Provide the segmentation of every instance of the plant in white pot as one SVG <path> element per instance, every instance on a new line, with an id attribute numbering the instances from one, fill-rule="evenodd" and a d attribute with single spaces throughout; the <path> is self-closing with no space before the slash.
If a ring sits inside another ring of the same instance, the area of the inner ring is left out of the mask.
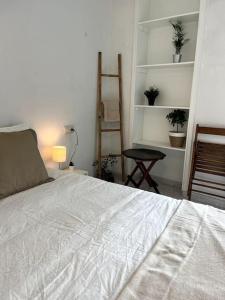
<path id="1" fill-rule="evenodd" d="M 182 55 L 181 51 L 183 47 L 189 40 L 190 39 L 185 39 L 186 34 L 184 31 L 184 29 L 182 21 L 178 20 L 175 22 L 170 21 L 171 26 L 172 25 L 174 32 L 173 41 L 172 41 L 176 51 L 174 55 L 173 56 L 173 62 L 176 63 L 180 63 L 181 61 Z"/>
<path id="2" fill-rule="evenodd" d="M 184 110 L 180 110 L 178 109 L 169 113 L 166 117 L 170 124 L 174 127 L 176 126 L 176 131 L 170 131 L 169 134 L 170 142 L 172 147 L 176 147 L 179 148 L 183 147 L 185 142 L 186 134 L 185 132 L 179 131 L 179 125 L 182 129 L 183 128 L 185 123 L 187 120 L 186 116 L 186 112 Z"/>

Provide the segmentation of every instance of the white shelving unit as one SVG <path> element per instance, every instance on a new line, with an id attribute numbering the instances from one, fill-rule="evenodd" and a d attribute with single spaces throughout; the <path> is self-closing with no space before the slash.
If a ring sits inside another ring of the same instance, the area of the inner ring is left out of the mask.
<path id="1" fill-rule="evenodd" d="M 165 159 L 155 166 L 152 174 L 179 182 L 183 181 L 184 163 L 186 152 L 186 146 L 183 148 L 174 148 L 170 146 L 168 132 L 173 129 L 169 124 L 166 115 L 175 109 L 181 109 L 186 111 L 187 115 L 191 114 L 191 103 L 193 83 L 193 76 L 195 68 L 196 58 L 196 46 L 198 38 L 198 30 L 200 11 L 200 0 L 172 0 L 168 1 L 160 0 L 136 0 L 135 50 L 134 60 L 133 95 L 131 130 L 131 140 L 134 147 L 146 147 L 159 149 L 167 155 Z M 182 51 L 182 63 L 172 63 L 172 57 L 174 50 L 172 43 L 173 30 L 170 21 L 175 21 L 180 20 L 183 22 L 186 34 L 190 40 L 184 47 Z M 152 85 L 157 86 L 160 91 L 160 95 L 156 100 L 155 106 L 149 106 L 143 92 Z M 190 126 L 187 121 L 184 130 L 187 131 Z"/>
<path id="2" fill-rule="evenodd" d="M 154 26 L 163 26 L 167 25 L 169 21 L 171 21 L 175 22 L 176 20 L 180 20 L 184 23 L 196 21 L 198 21 L 199 15 L 199 11 L 195 11 L 195 12 L 181 14 L 179 15 L 175 15 L 167 17 L 160 18 L 151 20 L 142 21 L 138 22 L 138 25 L 141 26 L 147 26 L 147 28 Z"/>
<path id="3" fill-rule="evenodd" d="M 194 65 L 194 61 L 190 61 L 192 62 L 188 62 L 174 63 L 169 63 L 159 64 L 143 65 L 138 65 L 137 68 L 147 69 L 152 68 L 175 68 L 187 66 L 192 66 Z"/>
<path id="4" fill-rule="evenodd" d="M 190 107 L 180 106 L 181 107 L 177 106 L 161 106 L 153 105 L 155 106 L 143 105 L 135 105 L 133 106 L 137 109 L 141 108 L 142 109 L 177 109 L 190 110 Z"/>
<path id="5" fill-rule="evenodd" d="M 180 151 L 184 152 L 185 151 L 185 147 L 183 148 L 179 148 L 171 147 L 169 143 L 160 142 L 156 141 L 144 140 L 140 140 L 138 141 L 134 141 L 135 144 L 140 145 L 155 147 L 160 148 L 172 150 L 176 151 Z"/>

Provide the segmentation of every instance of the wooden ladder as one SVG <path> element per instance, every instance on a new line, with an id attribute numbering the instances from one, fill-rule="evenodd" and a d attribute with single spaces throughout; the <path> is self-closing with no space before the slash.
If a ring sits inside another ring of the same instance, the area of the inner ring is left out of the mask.
<path id="1" fill-rule="evenodd" d="M 100 51 L 98 54 L 98 73 L 97 96 L 97 116 L 98 120 L 97 129 L 97 162 L 98 160 L 97 169 L 97 175 L 100 179 L 102 176 L 102 159 L 108 157 L 102 154 L 102 134 L 107 133 L 118 132 L 120 135 L 120 154 L 110 154 L 114 157 L 120 158 L 121 162 L 122 180 L 125 181 L 125 166 L 123 153 L 124 147 L 123 124 L 123 110 L 122 104 L 123 100 L 122 79 L 122 55 L 118 53 L 118 74 L 106 74 L 102 72 L 102 54 Z M 102 123 L 104 119 L 104 115 L 103 111 L 104 111 L 102 99 L 102 77 L 114 78 L 118 78 L 119 88 L 119 106 L 120 124 L 119 128 L 115 129 L 103 129 Z"/>

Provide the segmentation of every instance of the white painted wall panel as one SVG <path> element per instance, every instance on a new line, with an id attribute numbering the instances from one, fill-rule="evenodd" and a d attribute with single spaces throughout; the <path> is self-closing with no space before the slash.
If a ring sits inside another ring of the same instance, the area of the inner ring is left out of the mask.
<path id="1" fill-rule="evenodd" d="M 88 169 L 92 174 L 92 163 L 95 157 L 95 139 L 96 97 L 97 53 L 100 49 L 104 52 L 106 65 L 109 64 L 107 58 L 111 52 L 112 12 L 112 1 L 98 0 L 63 0 L 26 0 L 14 1 L 0 0 L 0 35 L 1 39 L 0 48 L 0 125 L 7 125 L 22 122 L 28 122 L 37 130 L 42 150 L 47 153 L 48 147 L 60 143 L 64 143 L 63 134 L 63 125 L 73 123 L 79 132 L 80 144 L 76 157 L 76 166 Z"/>
<path id="2" fill-rule="evenodd" d="M 203 37 L 202 56 L 202 60 L 199 80 L 198 95 L 195 118 L 198 123 L 215 126 L 220 126 L 225 127 L 225 28 L 225 20 L 224 16 L 225 6 L 225 1 L 221 0 L 207 0 L 206 13 L 205 19 L 206 23 Z"/>

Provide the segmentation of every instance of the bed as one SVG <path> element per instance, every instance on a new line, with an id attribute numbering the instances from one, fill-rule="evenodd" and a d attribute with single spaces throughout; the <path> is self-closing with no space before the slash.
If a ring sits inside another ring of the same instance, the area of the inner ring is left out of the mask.
<path id="1" fill-rule="evenodd" d="M 132 188 L 109 183 L 90 177 L 57 170 L 47 170 L 38 149 L 37 136 L 34 130 L 21 126 L 0 128 L 0 289 L 0 300 L 34 300 L 70 300 L 74 299 L 85 300 L 145 300 L 171 299 L 175 300 L 198 299 L 202 300 L 225 299 L 225 287 L 224 282 L 225 268 L 225 211 L 183 200 L 181 201 Z"/>
<path id="2" fill-rule="evenodd" d="M 84 300 L 119 299 L 225 299 L 224 275 L 225 249 L 225 216 L 223 211 L 186 201 L 181 201 L 128 187 L 107 183 L 97 179 L 68 172 L 49 170 L 49 175 L 55 178 L 56 180 L 0 200 L 0 299 L 80 299 Z"/>

